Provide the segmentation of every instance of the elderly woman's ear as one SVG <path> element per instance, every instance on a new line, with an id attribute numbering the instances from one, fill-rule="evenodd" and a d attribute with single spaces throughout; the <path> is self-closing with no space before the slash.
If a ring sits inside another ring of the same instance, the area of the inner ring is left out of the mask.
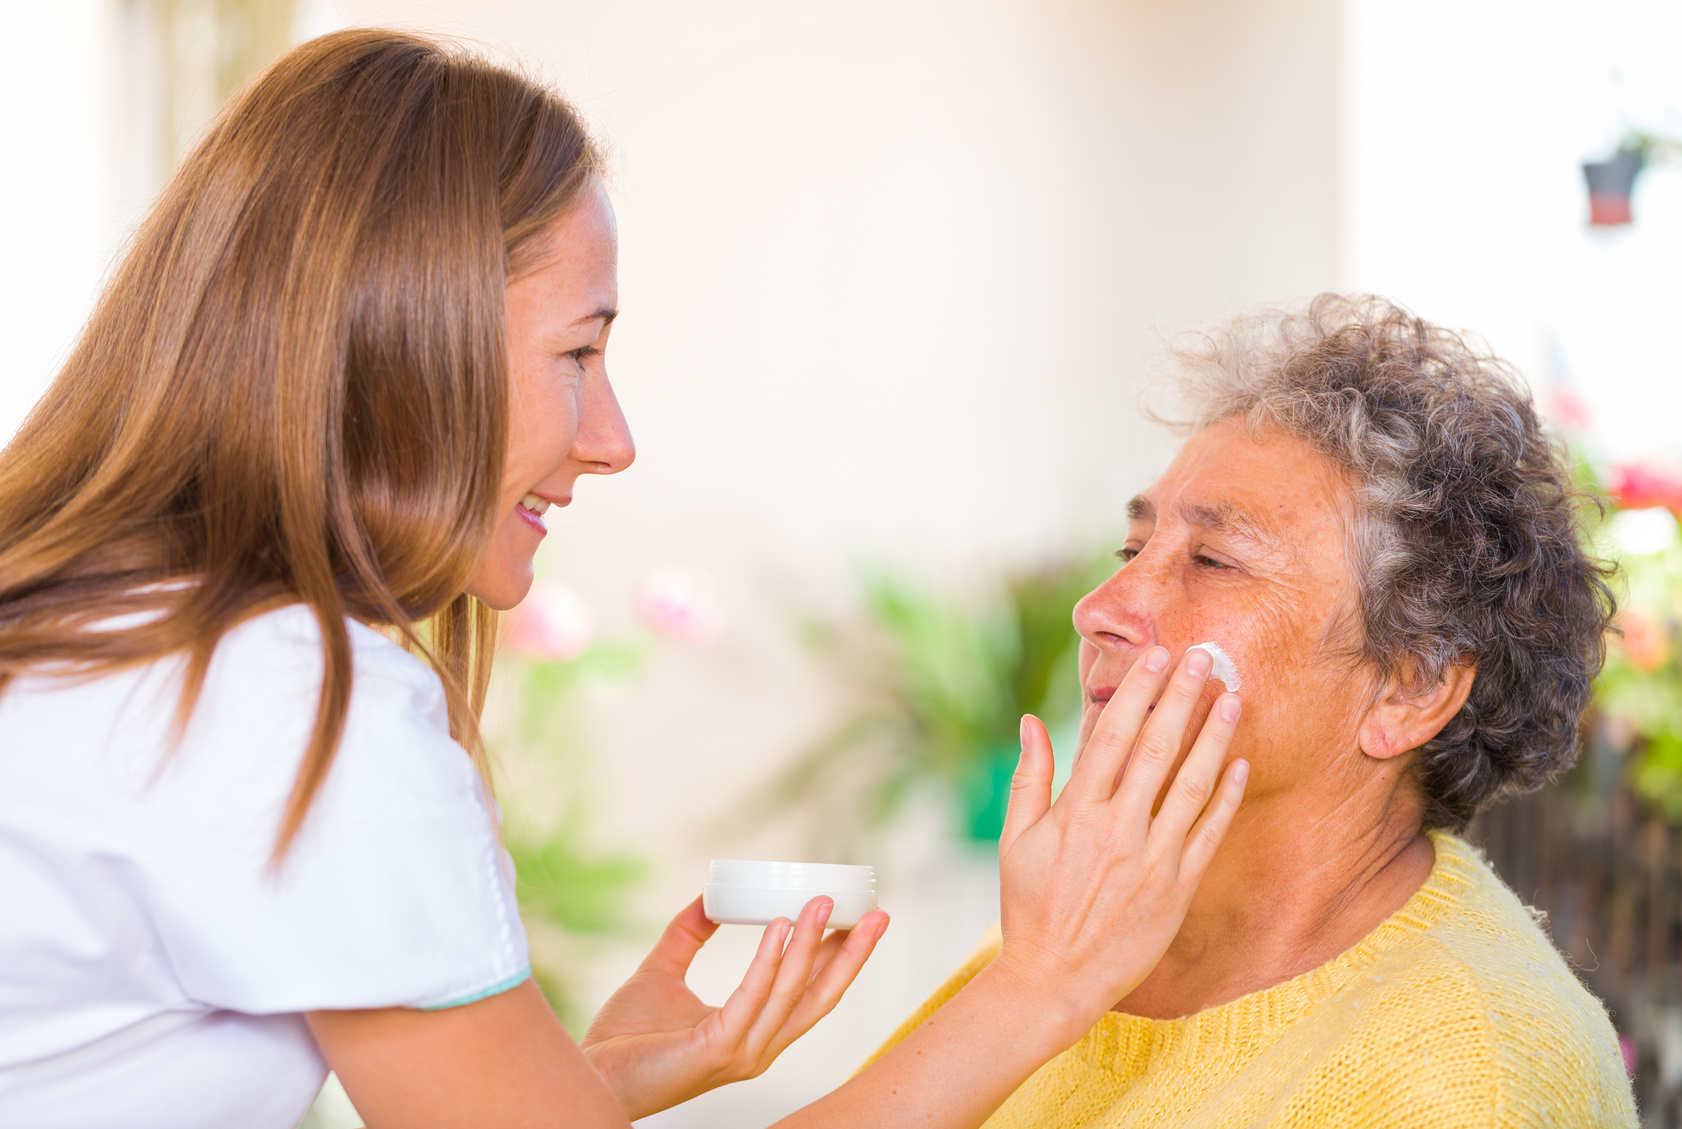
<path id="1" fill-rule="evenodd" d="M 1412 680 L 1405 676 L 1394 681 L 1373 704 L 1362 719 L 1358 733 L 1360 747 L 1367 756 L 1377 759 L 1388 759 L 1421 747 L 1435 736 L 1460 710 L 1467 700 L 1476 675 L 1476 662 L 1466 661 L 1449 666 L 1438 681 L 1422 690 L 1409 688 Z"/>

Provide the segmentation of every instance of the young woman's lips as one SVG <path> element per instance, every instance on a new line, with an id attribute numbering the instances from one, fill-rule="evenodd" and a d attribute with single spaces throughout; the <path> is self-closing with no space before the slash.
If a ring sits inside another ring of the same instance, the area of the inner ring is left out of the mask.
<path id="1" fill-rule="evenodd" d="M 549 508 L 551 502 L 534 494 L 527 494 L 517 503 L 515 512 L 541 535 L 546 535 L 547 529 L 542 517 L 543 513 Z"/>

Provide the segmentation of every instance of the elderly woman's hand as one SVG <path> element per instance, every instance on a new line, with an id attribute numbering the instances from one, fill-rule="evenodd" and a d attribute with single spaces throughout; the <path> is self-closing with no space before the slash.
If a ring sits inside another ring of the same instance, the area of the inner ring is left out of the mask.
<path id="1" fill-rule="evenodd" d="M 1061 795 L 1051 803 L 1053 756 L 1046 730 L 1036 717 L 1024 718 L 1022 755 L 1000 844 L 1003 948 L 990 973 L 1016 979 L 1067 1026 L 1072 1041 L 1143 980 L 1175 937 L 1194 892 L 1238 806 L 1249 766 L 1242 760 L 1221 771 L 1241 708 L 1237 694 L 1221 694 L 1165 797 L 1162 792 L 1183 746 L 1185 733 L 1210 672 L 1210 656 L 1199 650 L 1190 651 L 1164 687 L 1170 655 L 1158 646 L 1139 658 L 1108 702 Z"/>

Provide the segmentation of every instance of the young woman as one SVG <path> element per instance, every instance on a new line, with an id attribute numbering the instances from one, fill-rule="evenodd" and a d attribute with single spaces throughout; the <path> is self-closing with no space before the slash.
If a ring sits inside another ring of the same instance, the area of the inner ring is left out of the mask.
<path id="1" fill-rule="evenodd" d="M 0 459 L 0 1123 L 49 1127 L 292 1126 L 332 1066 L 371 1126 L 614 1126 L 761 1070 L 837 1002 L 887 925 L 881 913 L 824 940 L 827 898 L 769 928 L 740 988 L 721 1009 L 704 1008 L 682 985 L 689 962 L 713 929 L 693 903 L 575 1045 L 532 985 L 509 865 L 498 840 L 477 724 L 500 611 L 524 598 L 548 508 L 568 504 L 580 476 L 622 471 L 635 453 L 603 364 L 617 302 L 615 229 L 591 144 L 567 105 L 518 76 L 408 35 L 355 30 L 315 40 L 286 56 L 227 109 L 161 196 L 58 378 Z M 1002 848 L 1004 952 L 961 995 L 870 1070 L 790 1119 L 790 1124 L 971 1126 L 1145 976 L 1165 947 L 1239 800 L 1245 766 L 1222 767 L 1239 705 L 1227 694 L 1193 743 L 1184 730 L 1209 672 L 1200 651 L 1173 671 L 1158 648 L 1120 685 L 1057 805 L 1050 804 L 1051 747 L 1031 718 Z"/>

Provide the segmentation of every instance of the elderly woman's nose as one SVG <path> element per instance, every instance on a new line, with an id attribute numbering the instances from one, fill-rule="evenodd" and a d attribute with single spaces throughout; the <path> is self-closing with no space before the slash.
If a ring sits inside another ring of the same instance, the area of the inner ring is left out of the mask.
<path id="1" fill-rule="evenodd" d="M 1075 607 L 1074 624 L 1079 634 L 1094 645 L 1101 648 L 1123 645 L 1147 645 L 1155 640 L 1150 617 L 1142 612 L 1134 601 L 1128 599 L 1127 585 L 1118 584 L 1119 574 L 1082 598 Z"/>

